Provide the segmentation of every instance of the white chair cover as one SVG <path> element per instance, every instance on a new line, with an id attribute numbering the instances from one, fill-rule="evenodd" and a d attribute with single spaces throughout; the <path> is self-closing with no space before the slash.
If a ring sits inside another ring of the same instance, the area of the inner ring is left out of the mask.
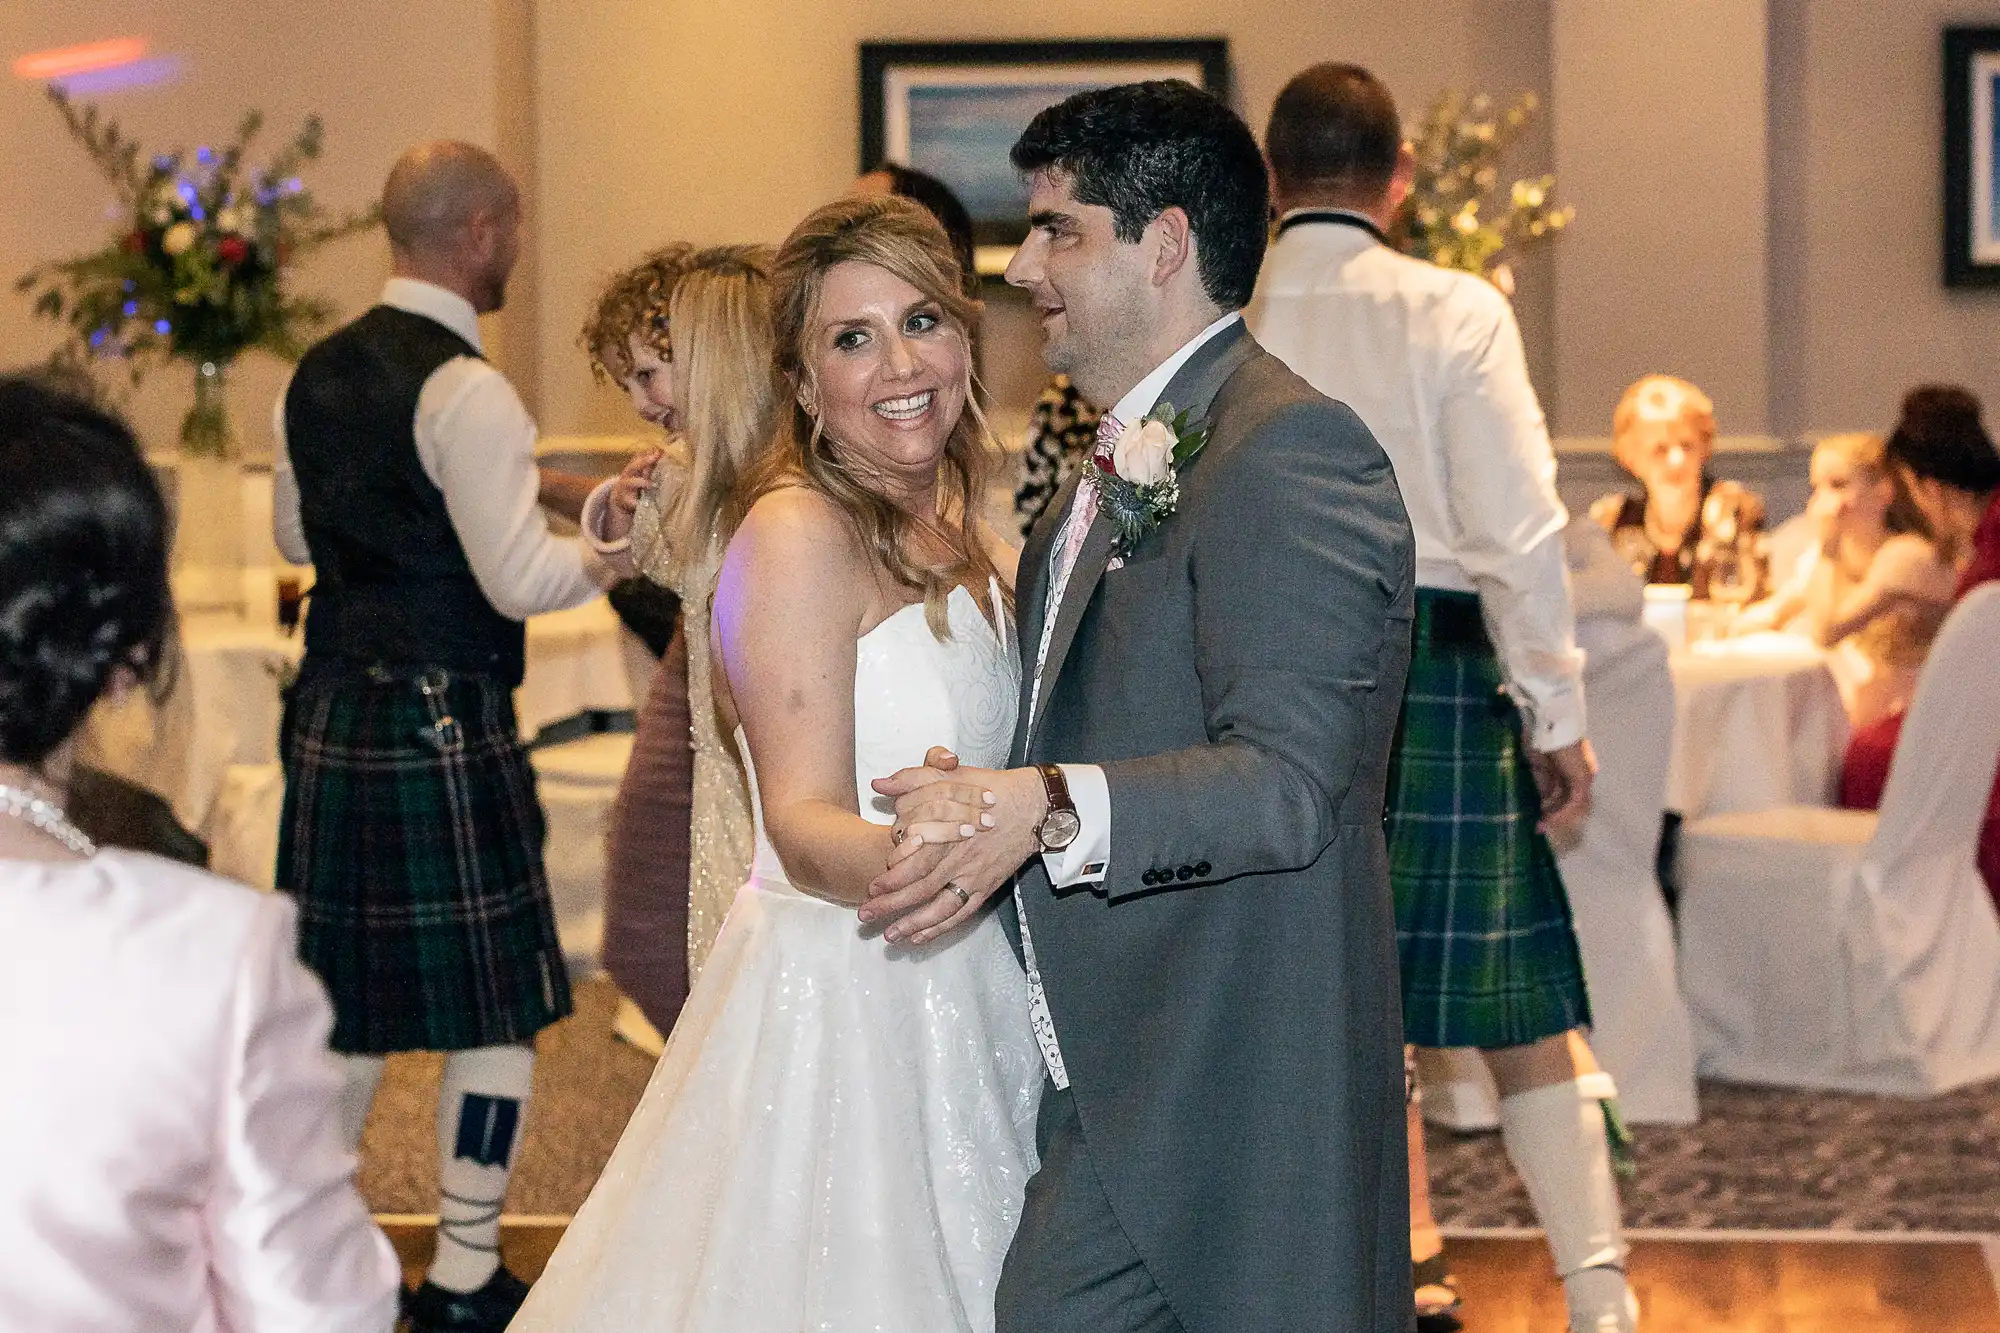
<path id="1" fill-rule="evenodd" d="M 1656 879 L 1656 861 L 1674 722 L 1674 691 L 1664 639 L 1635 619 L 1600 615 L 1578 622 L 1578 641 L 1587 654 L 1585 681 L 1592 740 L 1600 764 L 1591 815 L 1581 845 L 1560 859 L 1584 964 L 1594 1023 L 1590 1038 L 1595 1055 L 1617 1084 L 1621 1111 L 1629 1122 L 1686 1125 L 1697 1120 L 1694 1047 L 1688 1015 L 1677 988 L 1674 932 Z M 1497 1123 L 1497 1104 L 1482 1062 L 1467 1051 L 1426 1057 L 1420 1070 L 1428 1119 L 1462 1129 L 1485 1128 Z"/>
<path id="2" fill-rule="evenodd" d="M 283 767 L 276 763 L 230 765 L 224 772 L 221 786 L 202 831 L 210 846 L 210 870 L 264 891 L 274 888 L 284 787 Z"/>
<path id="3" fill-rule="evenodd" d="M 607 862 L 606 839 L 617 788 L 630 758 L 633 738 L 629 733 L 603 733 L 530 751 L 538 780 L 538 792 L 547 823 L 544 857 L 562 946 L 573 976 L 580 978 L 594 973 L 601 964 Z"/>
<path id="4" fill-rule="evenodd" d="M 2000 1076 L 2000 920 L 1974 863 L 1978 831 L 2000 757 L 2000 707 L 1993 666 L 2000 659 L 2000 585 L 1970 593 L 1948 618 L 1927 662 L 1902 734 L 1880 815 L 1794 807 L 1701 820 L 1684 831 L 1681 971 L 1703 1073 L 1740 1081 L 1921 1097 Z"/>

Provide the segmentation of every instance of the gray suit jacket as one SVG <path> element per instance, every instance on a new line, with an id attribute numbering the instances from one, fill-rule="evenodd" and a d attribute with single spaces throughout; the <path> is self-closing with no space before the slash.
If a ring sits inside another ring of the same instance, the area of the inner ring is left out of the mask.
<path id="1" fill-rule="evenodd" d="M 1014 761 L 1099 763 L 1107 776 L 1113 821 L 1105 882 L 1056 892 L 1037 859 L 1017 879 L 1085 1138 L 1118 1219 L 1189 1333 L 1373 1333 L 1407 1329 L 1411 1316 L 1398 960 L 1383 825 L 1386 772 L 1412 638 L 1414 543 L 1389 461 L 1358 416 L 1310 388 L 1238 326 L 1198 350 L 1162 396 L 1211 431 L 1205 450 L 1182 470 L 1180 508 L 1109 574 L 1110 523 L 1093 524 L 1059 610 L 1032 731 L 1026 722 L 1055 536 L 1076 486 L 1059 495 L 1023 550 L 1019 601 L 1024 682 Z"/>

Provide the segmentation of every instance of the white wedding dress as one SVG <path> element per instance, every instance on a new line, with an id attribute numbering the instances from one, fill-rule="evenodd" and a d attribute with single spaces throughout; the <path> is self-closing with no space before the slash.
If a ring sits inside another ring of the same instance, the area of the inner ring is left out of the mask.
<path id="1" fill-rule="evenodd" d="M 755 862 L 622 1140 L 511 1329 L 634 1333 L 986 1333 L 994 1327 L 993 1292 L 1035 1162 L 1033 1128 L 1044 1072 L 1029 1024 L 1028 985 L 994 915 L 920 950 L 890 947 L 852 912 L 794 889 L 768 839 L 752 770 Z M 920 762 L 929 746 L 944 743 L 970 765 L 1004 767 L 1015 723 L 1017 655 L 962 587 L 950 596 L 951 641 L 932 637 L 921 604 L 903 608 L 858 641 L 855 694 L 855 781 L 864 818 L 892 823 L 891 805 L 870 790 L 871 779 Z"/>

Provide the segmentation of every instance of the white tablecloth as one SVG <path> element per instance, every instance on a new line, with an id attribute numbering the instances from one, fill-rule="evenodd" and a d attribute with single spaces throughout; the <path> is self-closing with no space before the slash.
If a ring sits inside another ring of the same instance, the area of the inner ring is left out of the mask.
<path id="1" fill-rule="evenodd" d="M 196 615 L 183 622 L 183 641 L 201 762 L 190 764 L 186 781 L 210 793 L 220 789 L 221 773 L 205 771 L 215 765 L 276 763 L 281 680 L 304 652 L 301 638 L 283 636 L 274 625 L 227 615 Z M 549 724 L 588 711 L 624 711 L 635 706 L 622 643 L 624 630 L 607 603 L 601 599 L 575 609 L 534 617 L 528 622 L 526 679 L 515 695 L 521 734 L 530 739 Z M 179 810 L 184 803 L 176 792 L 168 794 Z"/>
<path id="2" fill-rule="evenodd" d="M 1770 809 L 1786 805 L 1827 806 L 1834 802 L 1849 726 L 1826 654 L 1801 637 L 1765 633 L 1734 640 L 1701 642 L 1674 653 L 1671 660 L 1676 700 L 1676 719 L 1666 805 L 1691 820 L 1716 814 Z"/>

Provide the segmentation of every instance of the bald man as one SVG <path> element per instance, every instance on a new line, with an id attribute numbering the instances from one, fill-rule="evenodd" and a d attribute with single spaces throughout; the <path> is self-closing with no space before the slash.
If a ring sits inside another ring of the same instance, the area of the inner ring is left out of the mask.
<path id="1" fill-rule="evenodd" d="M 602 579 L 576 543 L 555 540 L 537 504 L 536 427 L 509 382 L 483 360 L 477 316 L 499 310 L 519 249 L 520 199 L 514 182 L 490 152 L 445 141 L 410 149 L 390 172 L 381 205 L 395 265 L 378 305 L 307 352 L 276 407 L 276 539 L 287 558 L 316 566 L 300 676 L 288 699 L 281 749 L 286 781 L 277 886 L 299 899 L 301 956 L 325 981 L 337 1016 L 331 1044 L 345 1062 L 347 1137 L 356 1147 L 388 1052 L 447 1051 L 437 1123 L 442 1190 L 436 1261 L 406 1305 L 416 1333 L 500 1333 L 527 1292 L 499 1260 L 499 1218 L 530 1091 L 535 1033 L 569 1013 L 572 1003 L 542 862 L 543 827 L 531 769 L 517 735 L 511 695 L 523 678 L 525 618 L 589 601 Z"/>

